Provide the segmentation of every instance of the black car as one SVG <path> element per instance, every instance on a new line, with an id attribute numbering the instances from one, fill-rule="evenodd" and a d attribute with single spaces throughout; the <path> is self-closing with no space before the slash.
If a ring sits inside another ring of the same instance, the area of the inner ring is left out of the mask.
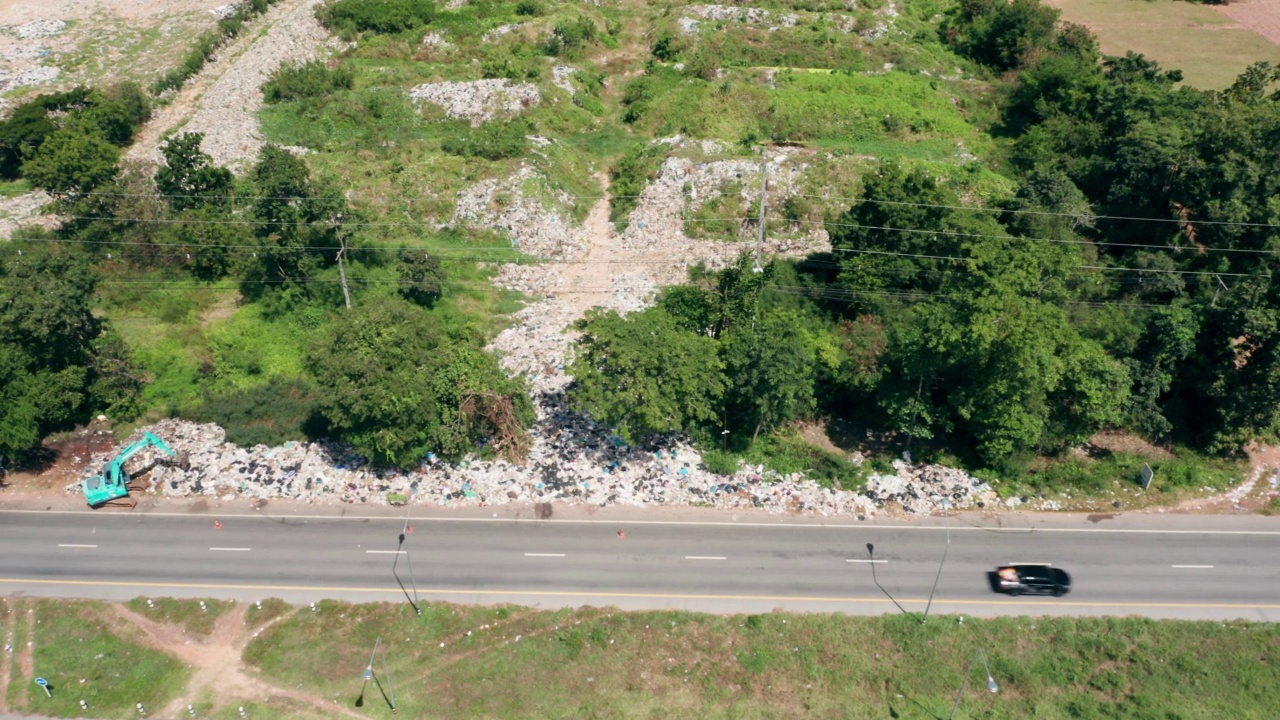
<path id="1" fill-rule="evenodd" d="M 1027 593 L 1049 594 L 1058 597 L 1069 592 L 1071 585 L 1070 576 L 1064 571 L 1046 564 L 1014 564 L 999 567 L 995 574 L 995 584 L 998 591 L 1015 596 Z"/>

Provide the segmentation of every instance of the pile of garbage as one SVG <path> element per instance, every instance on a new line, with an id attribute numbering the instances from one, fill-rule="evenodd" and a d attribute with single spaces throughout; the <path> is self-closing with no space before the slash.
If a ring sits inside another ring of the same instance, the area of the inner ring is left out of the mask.
<path id="1" fill-rule="evenodd" d="M 573 66 L 557 65 L 552 68 L 552 83 L 557 87 L 561 88 L 571 95 L 577 93 L 570 80 L 577 71 Z"/>
<path id="2" fill-rule="evenodd" d="M 484 43 L 491 43 L 512 32 L 520 28 L 522 24 L 517 23 L 513 24 L 508 24 L 499 26 L 485 33 L 482 39 Z"/>
<path id="3" fill-rule="evenodd" d="M 431 47 L 439 49 L 446 49 L 452 47 L 452 42 L 451 44 L 441 32 L 427 32 L 420 43 L 426 47 Z"/>
<path id="4" fill-rule="evenodd" d="M 514 83 L 504 78 L 461 82 L 446 81 L 419 85 L 409 90 L 409 96 L 415 101 L 432 103 L 443 108 L 449 117 L 468 119 L 475 125 L 492 119 L 500 114 L 512 115 L 541 101 L 541 95 L 536 85 L 525 83 Z"/>
<path id="5" fill-rule="evenodd" d="M 716 475 L 703 468 L 699 452 L 680 436 L 662 437 L 643 447 L 632 447 L 591 418 L 569 412 L 562 391 L 551 399 L 528 460 L 522 464 L 470 459 L 448 464 L 431 455 L 413 470 L 373 470 L 348 448 L 330 442 L 290 442 L 277 447 L 242 448 L 226 442 L 220 426 L 169 419 L 139 431 L 125 443 L 139 438 L 148 430 L 160 436 L 186 460 L 186 468 L 161 462 L 151 470 L 152 492 L 175 497 L 206 496 L 260 500 L 278 499 L 377 505 L 407 501 L 445 506 L 479 506 L 560 502 L 573 505 L 612 506 L 690 505 L 867 518 L 891 502 L 910 514 L 935 512 L 944 496 L 957 508 L 984 505 L 995 497 L 988 486 L 958 471 L 896 463 L 893 475 L 872 476 L 866 494 L 825 488 L 796 475 L 784 475 L 749 466 L 731 475 Z M 92 456 L 87 472 L 94 472 L 112 459 L 118 449 Z M 66 487 L 69 493 L 81 492 L 79 481 Z"/>
<path id="6" fill-rule="evenodd" d="M 47 83 L 57 78 L 60 74 L 60 68 L 52 66 L 39 66 L 24 70 L 14 75 L 0 71 L 0 90 Z"/>
<path id="7" fill-rule="evenodd" d="M 57 19 L 51 20 L 35 20 L 13 28 L 12 29 L 18 38 L 23 39 L 43 38 L 59 34 L 65 30 L 67 25 L 65 21 Z"/>
<path id="8" fill-rule="evenodd" d="M 760 8 L 716 5 L 689 5 L 684 8 L 684 18 L 695 17 L 715 22 L 735 22 L 756 25 L 762 24 L 788 28 L 796 26 L 798 18 L 797 13 L 790 13 L 775 15 L 768 10 Z M 689 33 L 696 31 L 699 22 L 681 22 L 682 32 Z"/>
<path id="9" fill-rule="evenodd" d="M 857 18 L 843 14 L 819 12 L 807 12 L 775 13 L 762 8 L 715 5 L 688 5 L 678 20 L 678 27 L 683 34 L 692 34 L 697 32 L 704 21 L 718 24 L 735 23 L 746 25 L 765 26 L 771 32 L 783 28 L 824 24 L 843 34 L 853 33 L 859 24 Z M 889 11 L 895 13 L 891 5 Z"/>
<path id="10" fill-rule="evenodd" d="M 543 175 L 528 165 L 522 165 L 517 172 L 506 178 L 485 180 L 459 193 L 453 220 L 455 224 L 474 225 L 506 232 L 511 237 L 513 246 L 525 253 L 546 258 L 575 257 L 583 252 L 585 245 L 582 227 L 573 227 L 570 218 L 546 206 L 547 198 L 567 209 L 573 206 L 575 199 L 562 190 L 555 190 Z M 527 197 L 526 190 L 540 187 L 545 190 L 540 197 Z"/>

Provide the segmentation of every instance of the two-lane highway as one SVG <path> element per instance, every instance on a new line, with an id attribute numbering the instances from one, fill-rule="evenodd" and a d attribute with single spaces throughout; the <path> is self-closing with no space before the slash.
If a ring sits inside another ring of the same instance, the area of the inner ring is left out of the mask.
<path id="1" fill-rule="evenodd" d="M 121 599 L 142 595 L 258 599 L 274 596 L 300 602 L 323 599 L 392 600 L 404 597 L 391 568 L 394 562 L 406 587 L 416 584 L 421 599 L 542 606 L 613 605 L 625 608 L 681 608 L 720 612 L 759 612 L 776 608 L 864 613 L 895 612 L 894 600 L 912 611 L 923 610 L 942 557 L 947 532 L 935 521 L 923 525 L 712 522 L 611 522 L 461 518 L 415 519 L 402 547 L 397 542 L 405 521 L 391 518 L 222 516 L 216 528 L 212 516 L 172 514 L 0 512 L 0 593 Z M 977 519 L 952 520 L 950 548 L 931 612 L 974 614 L 1138 614 L 1156 617 L 1280 619 L 1280 570 L 1276 563 L 1280 525 L 1253 518 L 1207 520 L 1195 526 L 1153 516 L 1119 528 L 1063 521 L 1052 527 L 983 527 Z M 993 593 L 986 575 L 1004 562 L 1049 562 L 1072 573 L 1074 590 L 1065 598 L 1010 598 Z"/>

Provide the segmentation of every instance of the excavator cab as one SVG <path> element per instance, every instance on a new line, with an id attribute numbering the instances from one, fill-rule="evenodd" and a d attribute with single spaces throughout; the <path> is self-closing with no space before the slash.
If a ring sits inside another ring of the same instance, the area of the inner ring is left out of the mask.
<path id="1" fill-rule="evenodd" d="M 160 438 L 149 431 L 142 439 L 132 444 L 119 453 L 114 459 L 104 465 L 103 473 L 88 478 L 84 481 L 83 488 L 87 503 L 94 508 L 110 505 L 120 505 L 122 500 L 127 504 L 132 505 L 128 500 L 130 474 L 125 468 L 125 462 L 149 447 L 156 447 L 171 458 L 178 458 L 177 454 Z"/>

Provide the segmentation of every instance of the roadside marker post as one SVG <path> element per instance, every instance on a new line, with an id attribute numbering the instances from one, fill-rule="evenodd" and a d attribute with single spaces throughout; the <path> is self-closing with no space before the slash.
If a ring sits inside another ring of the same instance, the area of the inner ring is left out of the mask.
<path id="1" fill-rule="evenodd" d="M 37 677 L 34 682 L 43 689 L 48 697 L 52 697 L 48 682 L 45 678 L 41 677 Z"/>

